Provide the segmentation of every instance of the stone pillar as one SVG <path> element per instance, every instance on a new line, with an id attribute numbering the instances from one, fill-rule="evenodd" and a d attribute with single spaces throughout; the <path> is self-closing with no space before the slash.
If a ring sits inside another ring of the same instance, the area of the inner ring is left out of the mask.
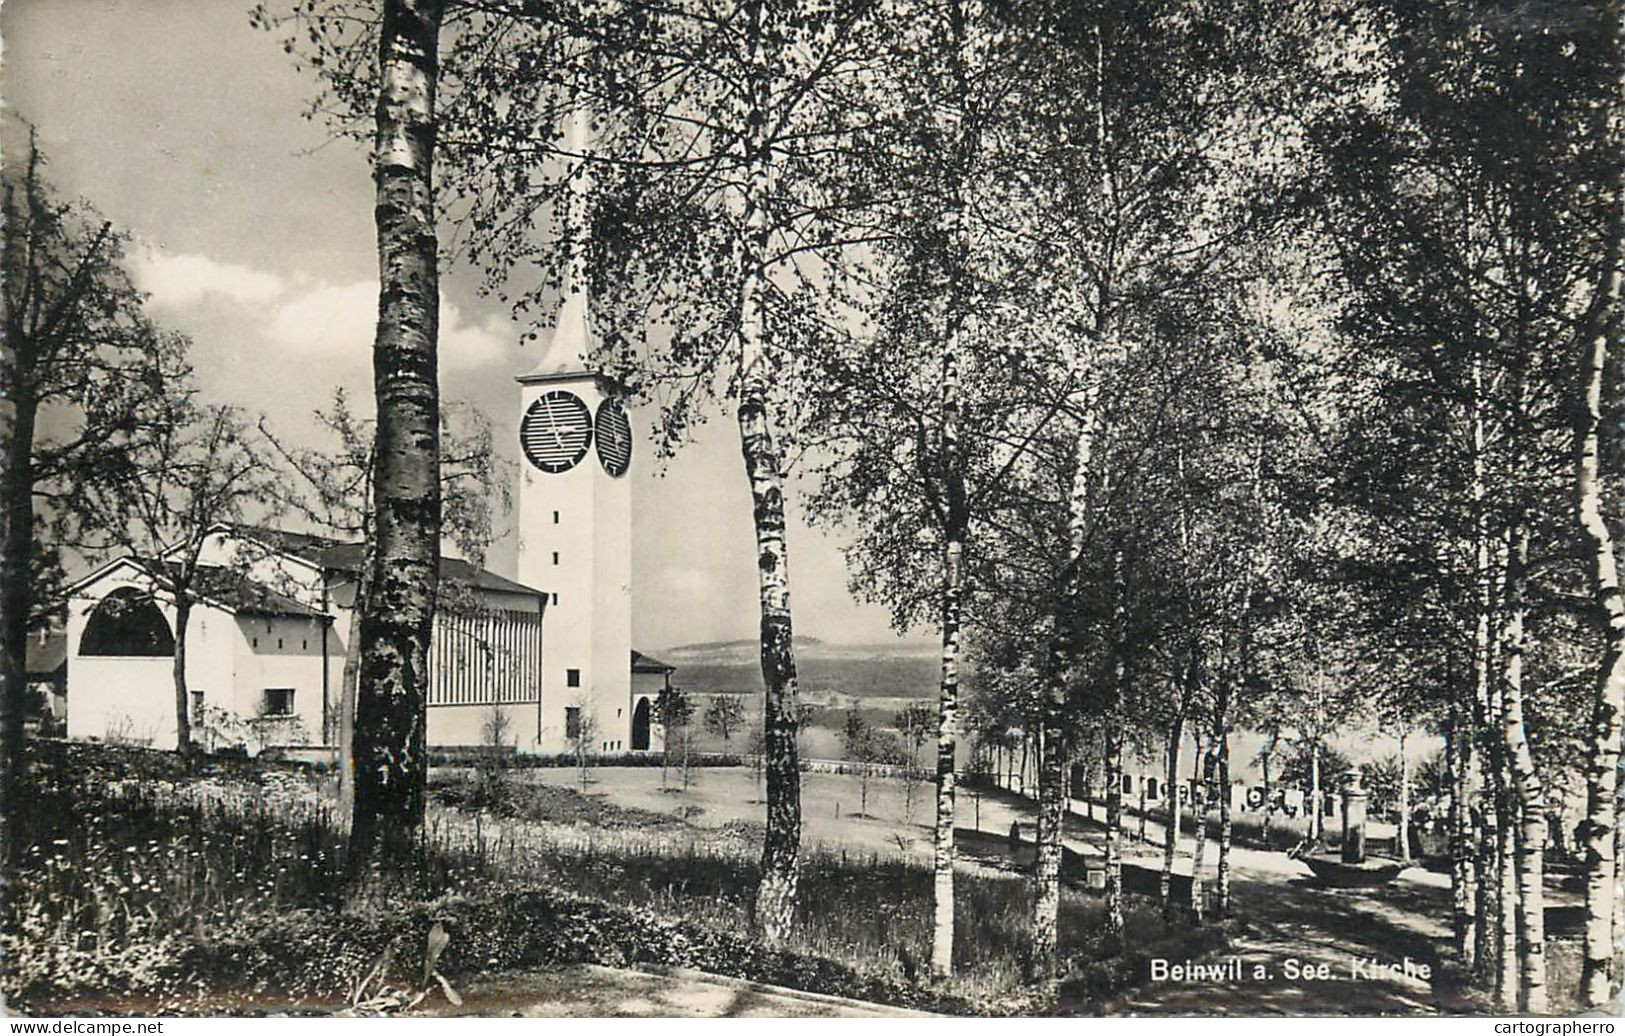
<path id="1" fill-rule="evenodd" d="M 1366 835 L 1365 828 L 1368 794 L 1360 783 L 1359 774 L 1355 772 L 1349 776 L 1342 790 L 1342 836 L 1341 857 L 1344 863 L 1359 864 L 1364 862 Z"/>

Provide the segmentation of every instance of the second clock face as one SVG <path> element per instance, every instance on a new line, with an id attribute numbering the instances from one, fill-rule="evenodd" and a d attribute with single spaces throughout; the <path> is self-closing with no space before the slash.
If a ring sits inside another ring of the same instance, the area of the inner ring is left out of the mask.
<path id="1" fill-rule="evenodd" d="M 598 407 L 595 424 L 596 445 L 599 459 L 606 473 L 613 477 L 623 476 L 629 468 L 632 449 L 632 438 L 629 420 L 623 405 L 616 399 L 605 399 Z"/>
<path id="2" fill-rule="evenodd" d="M 593 437 L 593 421 L 586 404 L 576 394 L 563 390 L 553 390 L 537 398 L 526 411 L 520 429 L 521 446 L 529 462 L 544 473 L 562 473 L 574 467 L 586 455 Z"/>

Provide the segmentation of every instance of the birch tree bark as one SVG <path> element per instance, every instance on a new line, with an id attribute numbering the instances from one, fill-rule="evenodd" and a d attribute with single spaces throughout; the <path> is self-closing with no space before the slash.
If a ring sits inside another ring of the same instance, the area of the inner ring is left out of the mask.
<path id="1" fill-rule="evenodd" d="M 1065 719 L 1067 684 L 1071 668 L 1065 624 L 1058 621 L 1052 642 L 1049 680 L 1043 705 L 1043 755 L 1041 763 L 1033 924 L 1035 970 L 1041 982 L 1051 987 L 1056 983 L 1060 878 L 1067 797 L 1065 783 Z M 1063 610 L 1070 608 L 1082 589 L 1080 581 L 1089 515 L 1095 429 L 1094 407 L 1091 401 L 1074 443 L 1074 472 L 1069 504 L 1067 561 L 1062 575 L 1060 598 Z"/>
<path id="2" fill-rule="evenodd" d="M 1215 749 L 1219 819 L 1217 868 L 1215 879 L 1214 916 L 1221 920 L 1229 916 L 1231 891 L 1230 856 L 1232 833 L 1230 754 L 1228 731 L 1221 729 L 1215 733 Z"/>
<path id="3" fill-rule="evenodd" d="M 1473 858 L 1473 833 L 1469 806 L 1471 783 L 1471 737 L 1463 735 L 1463 720 L 1459 703 L 1453 701 L 1445 737 L 1446 758 L 1449 776 L 1449 832 L 1452 867 L 1453 934 L 1457 958 L 1464 972 L 1470 974 L 1476 971 L 1478 904 L 1479 890 L 1474 879 Z"/>
<path id="4" fill-rule="evenodd" d="M 1411 854 L 1409 840 L 1410 786 L 1410 774 L 1408 757 L 1406 749 L 1409 732 L 1408 726 L 1402 716 L 1400 720 L 1399 746 L 1400 764 L 1399 813 L 1397 831 L 1399 858 L 1407 864 L 1411 862 Z"/>
<path id="5" fill-rule="evenodd" d="M 941 618 L 941 660 L 937 738 L 935 818 L 933 836 L 933 924 L 931 973 L 943 979 L 953 972 L 956 762 L 958 730 L 959 662 L 964 583 L 964 555 L 970 523 L 961 436 L 961 337 L 967 300 L 969 250 L 966 243 L 964 185 L 970 153 L 966 128 L 949 115 L 943 133 L 955 145 L 948 202 L 939 217 L 946 287 L 942 350 L 942 382 L 939 406 L 942 469 L 943 579 Z M 964 54 L 967 12 L 962 0 L 948 3 L 949 54 L 954 106 L 962 117 L 968 106 L 968 85 Z M 1022 782 L 1025 791 L 1026 742 L 1024 738 Z M 1043 951 L 1035 946 L 1035 959 L 1043 960 Z"/>
<path id="6" fill-rule="evenodd" d="M 1320 741 L 1317 733 L 1310 743 L 1310 790 L 1308 806 L 1309 812 L 1309 840 L 1318 851 L 1324 838 L 1323 829 L 1320 754 Z"/>
<path id="7" fill-rule="evenodd" d="M 766 124 L 771 71 L 767 63 L 768 3 L 755 0 L 746 7 L 749 80 L 745 129 L 744 231 L 740 241 L 741 284 L 739 346 L 740 392 L 737 415 L 743 457 L 752 494 L 759 591 L 761 665 L 764 681 L 764 741 L 766 761 L 766 820 L 760 882 L 753 917 L 758 934 L 772 947 L 784 944 L 794 924 L 798 895 L 798 867 L 801 826 L 800 775 L 797 747 L 798 705 L 797 670 L 793 647 L 783 481 L 783 460 L 769 419 L 767 403 L 772 374 L 767 353 L 766 326 L 769 286 L 766 266 L 770 233 L 767 207 L 772 174 Z"/>
<path id="8" fill-rule="evenodd" d="M 1478 841 L 1474 858 L 1478 896 L 1478 914 L 1475 926 L 1477 945 L 1473 955 L 1479 984 L 1494 989 L 1502 972 L 1502 869 L 1499 862 L 1502 842 L 1503 814 L 1500 737 L 1491 735 L 1498 722 L 1491 676 L 1495 665 L 1496 646 L 1490 630 L 1498 590 L 1491 566 L 1489 521 L 1486 500 L 1487 463 L 1485 458 L 1487 405 L 1483 388 L 1483 360 L 1475 358 L 1472 367 L 1471 429 L 1472 459 L 1470 494 L 1473 509 L 1476 591 L 1473 643 L 1474 687 L 1473 720 L 1484 793 L 1481 797 L 1481 822 L 1477 825 Z"/>
<path id="9" fill-rule="evenodd" d="M 1192 816 L 1194 823 L 1194 842 L 1189 905 L 1193 921 L 1201 925 L 1205 912 L 1205 894 L 1203 882 L 1203 873 L 1207 846 L 1208 786 L 1210 771 L 1209 745 L 1198 735 L 1194 747 L 1194 755 L 1196 763 L 1196 774 L 1192 790 Z"/>
<path id="10" fill-rule="evenodd" d="M 1271 762 L 1275 753 L 1280 734 L 1278 727 L 1271 729 L 1269 738 L 1259 756 L 1262 783 L 1265 802 L 1261 826 L 1261 838 L 1266 851 L 1270 849 L 1270 828 L 1274 810 L 1274 800 L 1271 773 Z"/>
<path id="11" fill-rule="evenodd" d="M 1176 717 L 1169 737 L 1166 756 L 1167 764 L 1164 791 L 1168 804 L 1168 817 L 1165 829 L 1163 860 L 1159 883 L 1159 897 L 1165 917 L 1171 917 L 1174 912 L 1172 893 L 1172 878 L 1178 850 L 1178 842 L 1181 823 L 1181 803 L 1178 795 L 1185 711 L 1183 707 Z"/>
<path id="12" fill-rule="evenodd" d="M 1543 1014 L 1547 1011 L 1544 923 L 1544 845 L 1547 832 L 1543 790 L 1528 741 L 1523 712 L 1523 660 L 1525 644 L 1525 596 L 1529 533 L 1526 524 L 1519 522 L 1512 533 L 1508 552 L 1507 605 L 1503 637 L 1504 673 L 1504 704 L 1503 731 L 1520 819 L 1516 840 L 1518 996 L 1519 1013 Z"/>
<path id="13" fill-rule="evenodd" d="M 379 41 L 379 90 L 375 116 L 374 168 L 380 283 L 379 314 L 373 353 L 374 387 L 377 404 L 377 470 L 374 499 L 376 545 L 368 606 L 358 617 L 361 656 L 355 734 L 355 804 L 352 822 L 351 867 L 396 871 L 418 858 L 427 771 L 424 724 L 428 676 L 427 652 L 436 601 L 441 517 L 437 359 L 439 288 L 433 176 L 442 0 L 384 0 Z"/>
<path id="14" fill-rule="evenodd" d="M 1122 740 L 1121 727 L 1110 721 L 1106 736 L 1106 761 L 1107 781 L 1105 851 L 1106 886 L 1104 891 L 1106 942 L 1109 947 L 1119 948 L 1123 945 L 1124 925 L 1124 908 L 1121 841 L 1122 791 Z M 1120 677 L 1123 668 L 1119 662 Z"/>
<path id="15" fill-rule="evenodd" d="M 1582 401 L 1576 432 L 1576 506 L 1585 544 L 1593 602 L 1604 629 L 1604 649 L 1597 669 L 1590 727 L 1584 848 L 1586 863 L 1586 923 L 1580 997 L 1589 1008 L 1610 1004 L 1614 987 L 1613 962 L 1620 939 L 1618 870 L 1619 820 L 1618 787 L 1623 715 L 1625 711 L 1625 599 L 1618 574 L 1616 548 L 1605 513 L 1600 461 L 1606 449 L 1618 450 L 1618 426 L 1603 423 L 1605 372 L 1612 357 L 1618 357 L 1622 240 L 1625 234 L 1625 163 L 1620 163 L 1618 143 L 1625 138 L 1625 6 L 1614 2 L 1606 8 L 1615 32 L 1615 59 L 1620 62 L 1615 101 L 1606 132 L 1615 145 L 1615 164 L 1608 203 L 1612 220 L 1607 232 L 1600 313 L 1581 357 L 1579 382 Z"/>
<path id="16" fill-rule="evenodd" d="M 1138 820 L 1137 841 L 1143 844 L 1148 841 L 1147 830 L 1147 782 L 1145 778 L 1146 761 L 1141 749 L 1137 747 L 1136 756 L 1138 807 Z"/>

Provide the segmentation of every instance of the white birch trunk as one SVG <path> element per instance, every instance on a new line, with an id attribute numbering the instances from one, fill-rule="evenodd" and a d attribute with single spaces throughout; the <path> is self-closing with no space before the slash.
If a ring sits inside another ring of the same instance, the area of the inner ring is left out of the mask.
<path id="1" fill-rule="evenodd" d="M 766 206 L 771 192 L 771 169 L 766 124 L 771 70 L 766 52 L 768 2 L 755 0 L 747 6 L 750 77 L 745 115 L 745 175 L 740 253 L 739 401 L 737 411 L 741 448 L 753 502 L 760 615 L 760 654 L 764 685 L 764 745 L 767 804 L 760 880 L 753 915 L 755 930 L 770 947 L 782 946 L 788 939 L 796 917 L 801 826 L 800 773 L 797 749 L 798 696 L 791 613 L 782 460 L 767 409 L 774 374 L 768 354 L 766 315 L 769 290 L 766 263 L 770 232 Z"/>
<path id="2" fill-rule="evenodd" d="M 1603 424 L 1605 373 L 1611 357 L 1618 357 L 1618 322 L 1620 313 L 1622 240 L 1625 235 L 1625 166 L 1617 159 L 1625 131 L 1625 68 L 1621 67 L 1606 133 L 1614 149 L 1616 164 L 1608 198 L 1611 220 L 1607 233 L 1602 302 L 1595 327 L 1582 356 L 1579 372 L 1583 406 L 1577 428 L 1576 491 L 1578 519 L 1584 537 L 1592 593 L 1604 632 L 1604 649 L 1597 668 L 1590 727 L 1584 848 L 1586 864 L 1586 923 L 1580 997 L 1587 1007 L 1598 1008 L 1609 1005 L 1620 976 L 1613 974 L 1614 960 L 1621 939 L 1622 895 L 1620 871 L 1625 855 L 1620 853 L 1619 770 L 1625 698 L 1625 596 L 1621 590 L 1613 536 L 1603 512 L 1604 496 L 1599 466 L 1606 447 L 1618 449 L 1618 427 Z M 1625 46 L 1625 7 L 1615 2 L 1607 10 L 1613 21 L 1616 54 Z"/>

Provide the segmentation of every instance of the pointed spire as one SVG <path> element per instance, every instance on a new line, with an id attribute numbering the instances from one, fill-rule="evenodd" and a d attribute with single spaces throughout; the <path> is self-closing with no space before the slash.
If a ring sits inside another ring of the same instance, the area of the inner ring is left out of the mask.
<path id="1" fill-rule="evenodd" d="M 588 220 L 592 181 L 584 156 L 590 147 L 590 115 L 584 106 L 576 106 L 566 119 L 562 146 L 566 168 L 571 174 L 561 243 L 568 251 L 561 287 L 561 298 L 554 329 L 540 363 L 521 382 L 541 376 L 587 371 L 587 357 L 593 355 L 597 341 L 592 325 L 587 270 L 587 255 L 591 232 Z"/>

